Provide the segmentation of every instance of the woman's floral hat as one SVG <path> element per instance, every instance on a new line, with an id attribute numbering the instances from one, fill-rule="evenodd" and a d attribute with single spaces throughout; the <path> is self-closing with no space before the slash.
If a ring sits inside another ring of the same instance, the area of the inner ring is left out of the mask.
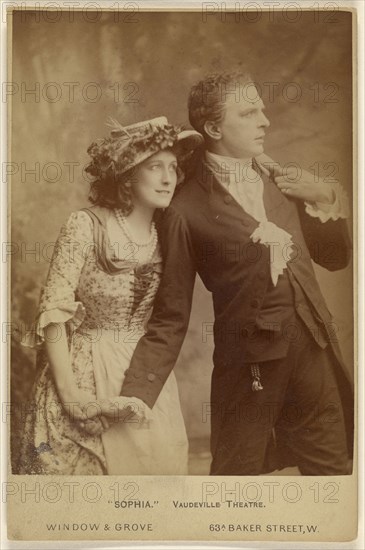
<path id="1" fill-rule="evenodd" d="M 182 155 L 187 155 L 203 143 L 203 136 L 194 130 L 182 130 L 178 127 L 169 124 L 166 117 L 163 116 L 124 127 L 112 118 L 108 124 L 112 129 L 110 137 L 101 139 L 91 144 L 87 151 L 92 160 L 86 171 L 95 176 L 112 169 L 116 175 L 120 175 L 134 167 L 156 153 L 165 149 L 177 146 Z"/>

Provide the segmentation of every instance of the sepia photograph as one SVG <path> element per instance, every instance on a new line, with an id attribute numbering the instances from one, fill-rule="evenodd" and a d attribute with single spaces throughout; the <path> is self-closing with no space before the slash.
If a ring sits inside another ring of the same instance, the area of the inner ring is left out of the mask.
<path id="1" fill-rule="evenodd" d="M 26 501 L 26 513 L 33 518 L 29 499 L 22 499 L 21 486 L 78 479 L 89 485 L 108 488 L 113 480 L 134 479 L 140 488 L 154 481 L 157 497 L 130 499 L 159 506 L 158 490 L 177 492 L 172 507 L 190 515 L 204 498 L 218 493 L 226 509 L 205 534 L 201 525 L 185 539 L 209 540 L 215 530 L 216 540 L 240 540 L 241 532 L 226 522 L 233 497 L 224 498 L 221 484 L 259 487 L 260 496 L 247 495 L 244 499 L 268 510 L 256 510 L 257 526 L 245 540 L 350 540 L 356 537 L 357 442 L 356 437 L 356 301 L 357 229 L 354 208 L 357 192 L 354 68 L 356 12 L 333 4 L 308 10 L 294 3 L 271 6 L 204 2 L 194 9 L 151 7 L 134 2 L 76 8 L 61 4 L 20 6 L 6 11 L 8 35 L 8 78 L 2 89 L 9 115 L 8 158 L 2 169 L 8 182 L 9 241 L 3 247 L 9 270 L 10 315 L 5 334 L 10 350 L 9 379 L 9 498 L 14 496 L 11 515 Z M 329 509 L 320 512 L 317 527 L 293 529 L 291 508 L 288 531 L 259 523 L 274 502 L 260 493 L 272 479 L 284 489 L 286 504 L 305 499 L 304 512 L 315 522 L 308 495 L 313 494 L 314 502 L 335 502 L 339 519 L 348 505 L 354 516 L 336 527 L 336 539 L 324 527 Z M 13 518 L 12 537 L 26 540 L 33 527 L 22 530 Z M 39 527 L 39 540 L 60 536 L 56 529 Z M 135 534 L 136 538 L 164 539 L 159 531 Z M 63 534 L 67 539 L 98 536 L 79 532 Z M 183 539 L 176 516 L 170 529 Z M 117 509 L 128 497 L 111 499 Z M 292 488 L 307 494 L 295 501 Z M 68 521 L 66 501 L 61 521 Z"/>

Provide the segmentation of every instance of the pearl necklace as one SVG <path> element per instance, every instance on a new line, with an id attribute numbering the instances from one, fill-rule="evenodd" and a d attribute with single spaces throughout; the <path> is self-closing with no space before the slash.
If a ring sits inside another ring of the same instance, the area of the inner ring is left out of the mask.
<path id="1" fill-rule="evenodd" d="M 150 237 L 148 241 L 144 243 L 137 242 L 131 233 L 129 224 L 126 219 L 121 210 L 116 208 L 114 211 L 118 224 L 129 241 L 134 244 L 139 248 L 146 248 L 150 247 L 149 253 L 147 257 L 146 262 L 147 263 L 151 261 L 157 245 L 158 237 L 156 227 L 154 222 L 152 220 L 151 227 L 151 233 Z"/>

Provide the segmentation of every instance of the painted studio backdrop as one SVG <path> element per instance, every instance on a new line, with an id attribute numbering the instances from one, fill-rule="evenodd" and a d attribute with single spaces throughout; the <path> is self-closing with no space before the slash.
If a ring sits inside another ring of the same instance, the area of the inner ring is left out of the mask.
<path id="1" fill-rule="evenodd" d="M 267 132 L 265 151 L 282 164 L 295 163 L 324 177 L 337 178 L 352 197 L 352 89 L 351 14 L 344 12 L 297 12 L 214 14 L 171 12 L 150 13 L 146 12 L 38 12 L 13 12 L 12 61 L 8 91 L 12 99 L 11 164 L 8 169 L 12 174 L 10 193 L 11 231 L 11 303 L 12 319 L 11 391 L 14 408 L 12 438 L 14 457 L 21 434 L 21 407 L 27 400 L 34 377 L 35 352 L 20 346 L 19 341 L 35 316 L 41 286 L 45 281 L 53 246 L 60 227 L 72 211 L 87 205 L 89 182 L 82 169 L 88 162 L 87 149 L 92 141 L 109 133 L 106 121 L 110 115 L 125 125 L 164 114 L 171 122 L 188 125 L 187 98 L 191 85 L 208 73 L 247 68 L 259 85 L 271 124 Z M 190 473 L 207 475 L 209 467 L 209 417 L 208 410 L 213 347 L 212 334 L 213 313 L 210 295 L 197 279 L 190 325 L 176 368 L 182 405 L 191 448 Z M 352 267 L 332 273 L 316 268 L 322 291 L 337 324 L 340 343 L 349 370 L 353 370 L 353 330 Z"/>

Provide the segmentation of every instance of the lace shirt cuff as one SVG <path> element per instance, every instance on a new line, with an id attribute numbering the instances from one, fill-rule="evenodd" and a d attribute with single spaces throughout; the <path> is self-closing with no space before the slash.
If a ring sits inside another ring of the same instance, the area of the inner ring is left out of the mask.
<path id="1" fill-rule="evenodd" d="M 339 182 L 334 182 L 331 184 L 335 197 L 335 201 L 331 204 L 318 202 L 314 203 L 305 202 L 305 210 L 310 216 L 319 218 L 322 223 L 324 223 L 330 219 L 335 221 L 341 218 L 345 219 L 349 217 L 350 213 L 349 200 L 347 194 Z"/>

